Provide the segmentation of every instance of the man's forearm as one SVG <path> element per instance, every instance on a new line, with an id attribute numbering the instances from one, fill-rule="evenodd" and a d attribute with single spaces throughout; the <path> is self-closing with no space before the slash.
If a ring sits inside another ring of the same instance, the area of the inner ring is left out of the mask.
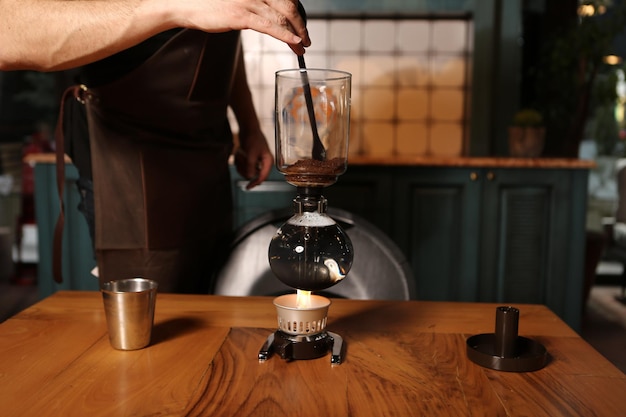
<path id="1" fill-rule="evenodd" d="M 0 0 L 0 15 L 3 22 L 0 26 L 0 69 L 5 70 L 17 69 L 56 70 L 71 68 L 95 61 L 127 48 L 158 32 L 173 27 L 172 22 L 167 22 L 166 15 L 155 8 L 151 10 L 140 0 L 93 1 L 89 0 Z"/>
<path id="2" fill-rule="evenodd" d="M 302 43 L 305 47 L 310 44 L 304 23 L 298 14 L 295 0 L 58 0 L 0 0 L 0 70 L 32 69 L 46 71 L 72 68 L 99 60 L 136 44 L 159 32 L 176 27 L 183 27 L 214 32 L 221 32 L 234 29 L 251 29 L 268 34 L 289 44 L 296 53 L 303 53 Z"/>

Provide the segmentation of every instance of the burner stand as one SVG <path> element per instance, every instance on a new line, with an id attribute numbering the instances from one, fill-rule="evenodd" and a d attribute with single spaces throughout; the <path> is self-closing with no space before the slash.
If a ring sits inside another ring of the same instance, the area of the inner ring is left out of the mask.
<path id="1" fill-rule="evenodd" d="M 344 345 L 342 337 L 334 333 L 326 331 L 327 314 L 331 301 L 324 297 L 316 295 L 310 295 L 301 306 L 298 294 L 287 294 L 275 298 L 273 302 L 276 308 L 278 321 L 278 330 L 270 335 L 259 352 L 258 359 L 262 362 L 268 359 L 273 352 L 277 352 L 283 359 L 289 360 L 313 359 L 322 357 L 331 349 L 331 364 L 339 364 L 343 362 L 344 356 Z"/>
<path id="2" fill-rule="evenodd" d="M 326 331 L 311 335 L 291 335 L 280 330 L 269 335 L 269 336 L 259 352 L 258 357 L 259 361 L 262 362 L 268 359 L 275 351 L 281 358 L 289 361 L 294 360 L 314 359 L 324 356 L 330 349 L 331 353 L 331 364 L 342 364 L 345 351 L 342 337 L 335 333 Z"/>

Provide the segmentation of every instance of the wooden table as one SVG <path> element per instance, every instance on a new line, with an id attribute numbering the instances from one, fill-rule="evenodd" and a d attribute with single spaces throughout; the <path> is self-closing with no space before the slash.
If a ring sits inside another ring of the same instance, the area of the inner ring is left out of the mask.
<path id="1" fill-rule="evenodd" d="M 345 363 L 331 367 L 329 355 L 315 360 L 286 362 L 276 355 L 261 364 L 257 359 L 259 348 L 276 327 L 276 317 L 271 298 L 257 297 L 240 298 L 162 294 L 158 295 L 152 346 L 139 351 L 115 351 L 110 346 L 99 292 L 58 292 L 0 325 L 0 414 L 5 417 L 20 416 L 356 416 L 473 416 L 617 416 L 626 414 L 626 377 L 545 307 L 536 305 L 515 305 L 520 311 L 519 334 L 540 341 L 551 356 L 547 367 L 531 373 L 501 372 L 483 368 L 466 359 L 466 338 L 474 334 L 494 332 L 496 304 L 465 303 L 334 300 L 330 308 L 328 329 L 341 335 L 348 345 Z"/>

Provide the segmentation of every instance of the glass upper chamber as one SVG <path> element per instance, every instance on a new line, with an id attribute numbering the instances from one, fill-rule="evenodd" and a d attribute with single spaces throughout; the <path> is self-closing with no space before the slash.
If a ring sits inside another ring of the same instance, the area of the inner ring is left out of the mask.
<path id="1" fill-rule="evenodd" d="M 338 176 L 344 173 L 347 167 L 350 110 L 351 74 L 340 71 L 324 69 L 291 69 L 276 72 L 275 104 L 276 132 L 276 165 L 279 171 L 283 173 L 287 182 L 298 187 L 326 187 L 336 182 Z M 312 105 L 307 105 L 307 98 Z"/>

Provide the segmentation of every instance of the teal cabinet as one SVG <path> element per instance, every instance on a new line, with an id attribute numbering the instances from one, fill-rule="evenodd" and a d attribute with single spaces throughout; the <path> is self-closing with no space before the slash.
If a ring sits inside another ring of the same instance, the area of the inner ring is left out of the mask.
<path id="1" fill-rule="evenodd" d="M 330 206 L 348 210 L 370 221 L 390 236 L 405 254 L 412 267 L 419 299 L 430 300 L 494 302 L 503 304 L 526 303 L 545 304 L 577 331 L 580 327 L 582 304 L 587 186 L 588 169 L 504 168 L 429 166 L 378 166 L 354 165 L 324 192 Z M 36 212 L 39 234 L 39 289 L 42 297 L 61 289 L 98 290 L 98 281 L 90 272 L 95 264 L 86 222 L 78 211 L 79 195 L 74 183 L 79 175 L 72 165 L 66 165 L 65 204 L 66 222 L 63 245 L 63 284 L 56 284 L 52 277 L 52 241 L 59 210 L 54 164 L 36 164 Z M 245 190 L 246 182 L 232 169 L 232 183 L 235 219 L 234 228 L 269 210 L 290 208 L 297 189 L 285 182 L 282 174 L 274 170 L 266 182 L 252 190 Z"/>
<path id="2" fill-rule="evenodd" d="M 287 209 L 291 208 L 293 200 L 296 195 L 296 187 L 289 184 L 284 180 L 284 176 L 274 168 L 265 182 L 247 191 L 246 187 L 249 181 L 241 177 L 237 172 L 235 167 L 231 165 L 231 186 L 233 198 L 234 214 L 234 228 L 236 229 L 240 227 L 250 220 L 270 210 Z"/>
<path id="3" fill-rule="evenodd" d="M 56 165 L 51 163 L 37 163 L 35 167 L 35 210 L 38 233 L 38 252 L 39 256 L 38 273 L 38 288 L 40 297 L 45 297 L 59 290 L 99 290 L 98 279 L 90 273 L 95 266 L 95 259 L 86 221 L 77 208 L 80 201 L 80 196 L 75 185 L 78 175 L 77 169 L 72 164 L 66 164 L 65 170 L 64 203 L 65 223 L 62 248 L 62 259 L 63 281 L 60 285 L 54 281 L 52 270 L 53 242 L 54 230 L 60 211 L 59 199 L 56 184 Z"/>
<path id="4" fill-rule="evenodd" d="M 323 194 L 328 199 L 328 205 L 346 210 L 355 213 L 375 224 L 386 233 L 391 235 L 392 221 L 389 215 L 392 205 L 393 194 L 392 189 L 393 178 L 392 173 L 384 170 L 366 170 L 350 168 L 344 175 L 340 176 L 336 184 L 324 189 Z M 247 181 L 237 173 L 235 168 L 231 167 L 232 188 L 235 218 L 235 228 L 240 227 L 249 220 L 270 210 L 291 209 L 293 200 L 297 194 L 296 187 L 287 183 L 280 172 L 273 168 L 267 180 L 258 186 L 250 190 L 246 190 Z"/>
<path id="5" fill-rule="evenodd" d="M 403 167 L 351 166 L 346 174 L 325 193 L 329 198 L 329 204 L 352 211 L 368 219 L 388 233 L 404 252 L 413 269 L 418 298 L 424 300 L 473 301 L 503 303 L 544 303 L 575 329 L 579 329 L 582 309 L 587 177 L 587 169 L 434 167 Z"/>

